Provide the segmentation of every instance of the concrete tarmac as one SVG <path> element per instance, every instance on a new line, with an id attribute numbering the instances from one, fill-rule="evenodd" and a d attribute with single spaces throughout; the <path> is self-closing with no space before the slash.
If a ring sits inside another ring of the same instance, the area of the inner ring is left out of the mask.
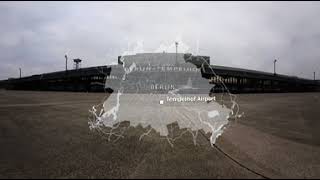
<path id="1" fill-rule="evenodd" d="M 320 178 L 320 121 L 319 117 L 320 93 L 292 93 L 270 94 L 238 94 L 237 101 L 244 116 L 231 124 L 217 141 L 216 147 L 212 148 L 208 142 L 207 135 L 198 135 L 198 145 L 194 146 L 191 135 L 187 134 L 175 142 L 173 149 L 165 139 L 160 138 L 156 132 L 151 132 L 150 136 L 139 141 L 140 136 L 143 131 L 142 127 L 129 128 L 124 138 L 114 142 L 109 142 L 97 132 L 88 130 L 88 110 L 103 99 L 104 93 L 41 92 L 31 91 L 10 91 L 0 90 L 0 178 L 142 178 Z"/>

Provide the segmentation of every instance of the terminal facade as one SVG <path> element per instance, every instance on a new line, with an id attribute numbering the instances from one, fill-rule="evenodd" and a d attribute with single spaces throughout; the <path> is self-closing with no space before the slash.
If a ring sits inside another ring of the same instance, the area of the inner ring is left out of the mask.
<path id="1" fill-rule="evenodd" d="M 193 90 L 192 92 L 204 93 L 215 92 L 248 93 L 287 92 L 309 92 L 320 91 L 320 82 L 316 80 L 312 80 L 272 73 L 236 68 L 213 65 L 210 64 L 210 57 L 206 56 L 194 56 L 190 54 L 174 53 L 142 53 L 134 55 L 118 56 L 118 65 L 101 66 L 85 68 L 77 68 L 70 70 L 40 74 L 26 77 L 16 78 L 0 81 L 0 87 L 10 90 L 28 90 L 51 91 L 101 92 L 112 92 L 122 87 L 125 93 L 167 93 L 172 90 L 179 89 L 186 93 L 189 93 L 188 88 Z M 125 73 L 127 79 L 123 79 Z"/>

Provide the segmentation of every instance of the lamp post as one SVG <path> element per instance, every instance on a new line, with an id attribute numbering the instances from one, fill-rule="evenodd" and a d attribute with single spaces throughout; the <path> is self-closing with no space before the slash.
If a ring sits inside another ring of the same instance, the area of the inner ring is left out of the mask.
<path id="1" fill-rule="evenodd" d="M 175 42 L 176 50 L 176 65 L 177 63 L 177 59 L 178 47 L 178 42 Z"/>
<path id="2" fill-rule="evenodd" d="M 275 58 L 274 63 L 274 76 L 276 73 L 276 64 L 277 60 Z"/>
<path id="3" fill-rule="evenodd" d="M 65 69 L 67 72 L 67 55 L 65 55 Z"/>

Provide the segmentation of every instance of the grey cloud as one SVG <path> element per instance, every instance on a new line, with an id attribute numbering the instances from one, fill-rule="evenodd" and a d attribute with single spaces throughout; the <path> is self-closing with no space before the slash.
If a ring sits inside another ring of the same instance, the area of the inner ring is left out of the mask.
<path id="1" fill-rule="evenodd" d="M 211 56 L 212 64 L 238 67 L 273 72 L 272 60 L 276 58 L 279 60 L 277 69 L 279 73 L 311 78 L 313 71 L 320 72 L 319 42 L 320 38 L 320 3 L 316 2 L 0 2 L 0 60 L 2 64 L 0 68 L 0 79 L 18 76 L 18 68 L 22 66 L 24 75 L 29 75 L 51 71 L 64 70 L 64 54 L 67 53 L 72 58 L 84 58 L 83 66 L 103 65 L 116 61 L 117 56 L 127 49 L 128 45 L 132 48 L 137 41 L 143 41 L 145 51 L 153 51 L 159 48 L 160 44 L 170 44 L 180 37 L 184 43 L 189 46 L 191 52 L 196 52 L 198 41 L 200 54 Z"/>

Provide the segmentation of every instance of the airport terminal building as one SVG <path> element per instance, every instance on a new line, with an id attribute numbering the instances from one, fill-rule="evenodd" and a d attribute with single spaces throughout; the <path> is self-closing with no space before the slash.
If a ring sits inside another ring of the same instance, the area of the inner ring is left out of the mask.
<path id="1" fill-rule="evenodd" d="M 26 77 L 8 79 L 0 82 L 2 88 L 14 90 L 30 90 L 95 92 L 113 91 L 123 87 L 123 93 L 168 93 L 169 91 L 178 90 L 182 93 L 189 93 L 189 91 L 201 93 L 218 92 L 229 91 L 233 93 L 272 92 L 303 92 L 320 91 L 320 85 L 319 81 L 300 78 L 272 73 L 214 65 L 210 65 L 210 57 L 206 56 L 195 56 L 191 54 L 175 53 L 141 53 L 133 55 L 119 56 L 117 65 L 98 66 L 94 67 L 80 68 L 77 63 L 75 69 L 49 73 L 39 74 Z M 78 58 L 76 62 L 82 62 Z"/>

